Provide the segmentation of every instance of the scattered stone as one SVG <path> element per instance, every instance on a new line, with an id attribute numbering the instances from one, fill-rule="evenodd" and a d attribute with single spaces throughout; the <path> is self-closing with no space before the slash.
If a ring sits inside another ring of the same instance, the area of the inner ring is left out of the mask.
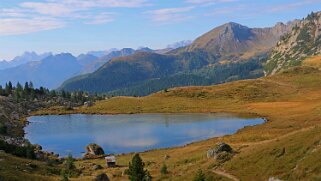
<path id="1" fill-rule="evenodd" d="M 20 118 L 19 114 L 16 112 L 12 112 L 11 115 L 11 119 L 15 120 L 19 120 Z"/>
<path id="2" fill-rule="evenodd" d="M 274 177 L 272 177 L 267 180 L 269 181 L 283 181 L 279 179 Z"/>
<path id="3" fill-rule="evenodd" d="M 218 142 L 214 148 L 207 151 L 207 158 L 212 158 L 216 159 L 219 153 L 225 152 L 228 153 L 232 153 L 233 151 L 233 149 L 227 144 L 223 142 L 219 142 L 219 144 Z"/>
<path id="4" fill-rule="evenodd" d="M 100 174 L 95 177 L 95 181 L 110 181 L 108 177 L 105 173 L 101 173 L 103 174 Z"/>
<path id="5" fill-rule="evenodd" d="M 5 151 L 4 150 L 0 150 L 0 153 L 5 153 Z"/>
<path id="6" fill-rule="evenodd" d="M 84 102 L 84 106 L 87 107 L 92 107 L 93 105 L 94 104 L 90 101 L 86 101 L 88 102 Z"/>
<path id="7" fill-rule="evenodd" d="M 42 146 L 38 144 L 34 144 L 33 147 L 34 145 L 34 150 L 37 151 L 41 151 L 42 150 Z"/>
<path id="8" fill-rule="evenodd" d="M 104 151 L 101 146 L 100 146 L 96 144 L 93 143 L 89 144 L 87 147 L 86 145 L 86 150 L 88 154 L 95 155 L 104 155 Z"/>
<path id="9" fill-rule="evenodd" d="M 99 170 L 104 168 L 100 165 L 95 165 L 91 168 L 94 170 Z"/>
<path id="10" fill-rule="evenodd" d="M 169 155 L 165 155 L 164 158 L 164 160 L 167 160 L 171 157 Z"/>

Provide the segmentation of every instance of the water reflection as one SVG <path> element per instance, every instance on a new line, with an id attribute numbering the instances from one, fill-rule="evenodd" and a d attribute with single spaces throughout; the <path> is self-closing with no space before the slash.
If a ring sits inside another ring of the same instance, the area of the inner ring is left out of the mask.
<path id="1" fill-rule="evenodd" d="M 66 155 L 70 149 L 74 156 L 80 156 L 86 145 L 93 142 L 102 146 L 107 153 L 121 153 L 143 151 L 151 149 L 169 147 L 182 145 L 196 141 L 206 139 L 211 137 L 234 133 L 239 129 L 245 126 L 253 125 L 263 123 L 263 119 L 257 118 L 241 118 L 226 114 L 144 114 L 140 115 L 74 115 L 52 116 L 39 116 L 27 118 L 30 123 L 25 129 L 26 136 L 31 142 L 41 144 L 45 150 L 53 151 L 62 155 Z"/>

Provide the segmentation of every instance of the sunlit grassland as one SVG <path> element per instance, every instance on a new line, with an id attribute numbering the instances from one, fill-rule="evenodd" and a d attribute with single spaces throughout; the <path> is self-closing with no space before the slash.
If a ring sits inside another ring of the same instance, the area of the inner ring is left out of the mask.
<path id="1" fill-rule="evenodd" d="M 309 67 L 296 67 L 274 76 L 253 80 L 246 80 L 214 86 L 202 87 L 192 87 L 176 88 L 161 92 L 145 97 L 138 98 L 126 97 L 117 97 L 95 103 L 93 107 L 88 108 L 84 107 L 67 112 L 62 108 L 58 107 L 39 111 L 34 114 L 59 114 L 74 113 L 97 114 L 126 114 L 149 113 L 204 113 L 227 112 L 245 115 L 250 115 L 268 118 L 268 122 L 264 124 L 245 128 L 232 135 L 202 141 L 182 147 L 156 150 L 140 153 L 152 175 L 157 180 L 190 180 L 199 168 L 203 169 L 209 175 L 214 168 L 219 167 L 244 180 L 266 180 L 271 177 L 276 177 L 286 180 L 320 180 L 321 166 L 321 125 L 321 72 L 317 69 Z M 212 159 L 206 159 L 206 151 L 219 141 L 224 141 L 232 145 L 237 154 L 230 160 L 225 163 L 217 163 Z M 117 156 L 119 168 L 92 171 L 89 167 L 83 171 L 89 175 L 94 175 L 100 172 L 105 172 L 114 180 L 122 180 L 128 178 L 122 175 L 132 155 L 128 154 Z M 103 159 L 86 161 L 78 161 L 78 165 L 89 165 L 93 163 L 104 164 Z M 160 174 L 160 168 L 165 161 L 170 173 L 165 176 Z M 171 156 L 168 160 L 164 161 L 164 155 Z M 225 179 L 212 174 L 217 180 Z M 82 178 L 92 178 L 88 176 Z"/>

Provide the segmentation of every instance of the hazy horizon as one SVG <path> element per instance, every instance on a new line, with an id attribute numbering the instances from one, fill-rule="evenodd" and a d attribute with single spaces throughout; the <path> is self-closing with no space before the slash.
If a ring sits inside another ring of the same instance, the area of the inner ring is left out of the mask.
<path id="1" fill-rule="evenodd" d="M 285 23 L 294 19 L 301 19 L 311 12 L 321 10 L 321 0 L 287 0 L 283 1 L 271 0 L 267 2 L 258 2 L 251 0 L 179 0 L 174 2 L 167 0 L 43 0 L 39 1 L 31 0 L 3 0 L 0 5 L 0 60 L 10 60 L 26 51 L 34 51 L 38 53 L 49 52 L 57 53 L 66 52 L 76 55 L 90 51 L 106 50 L 112 48 L 134 48 L 145 46 L 154 49 L 164 48 L 169 44 L 185 40 L 193 40 L 204 33 L 226 22 L 236 22 L 251 27 L 269 27 L 281 22 Z"/>

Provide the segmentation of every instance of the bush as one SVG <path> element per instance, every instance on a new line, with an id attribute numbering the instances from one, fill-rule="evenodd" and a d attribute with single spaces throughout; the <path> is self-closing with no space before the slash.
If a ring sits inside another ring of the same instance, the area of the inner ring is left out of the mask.
<path id="1" fill-rule="evenodd" d="M 66 170 L 71 170 L 75 169 L 74 160 L 74 159 L 71 154 L 69 154 L 64 163 L 64 166 Z"/>
<path id="2" fill-rule="evenodd" d="M 25 157 L 31 159 L 35 159 L 34 147 L 30 144 L 24 147 L 16 146 L 12 153 L 13 154 L 20 157 Z"/>
<path id="3" fill-rule="evenodd" d="M 63 168 L 63 171 L 62 169 L 60 173 L 61 177 L 61 181 L 69 181 L 68 176 L 66 173 L 66 172 Z"/>
<path id="4" fill-rule="evenodd" d="M 67 158 L 65 160 L 63 164 L 64 168 L 64 170 L 65 174 L 69 177 L 76 177 L 80 175 L 81 171 L 77 170 L 75 165 L 74 162 L 75 161 L 71 154 L 69 154 Z"/>
<path id="5" fill-rule="evenodd" d="M 206 181 L 206 179 L 205 174 L 201 171 L 203 170 L 199 169 L 196 174 L 193 180 L 194 181 Z"/>
<path id="6" fill-rule="evenodd" d="M 34 147 L 33 145 L 29 144 L 26 146 L 20 147 L 22 146 L 11 145 L 2 140 L 0 140 L 0 149 L 6 151 L 4 152 L 10 153 L 14 155 L 19 157 L 23 157 L 31 159 L 35 159 Z"/>
<path id="7" fill-rule="evenodd" d="M 160 171 L 162 175 L 163 173 L 164 175 L 168 173 L 167 167 L 166 164 L 162 164 L 164 165 L 162 166 Z"/>
<path id="8" fill-rule="evenodd" d="M 7 126 L 0 122 L 0 134 L 7 134 Z"/>

